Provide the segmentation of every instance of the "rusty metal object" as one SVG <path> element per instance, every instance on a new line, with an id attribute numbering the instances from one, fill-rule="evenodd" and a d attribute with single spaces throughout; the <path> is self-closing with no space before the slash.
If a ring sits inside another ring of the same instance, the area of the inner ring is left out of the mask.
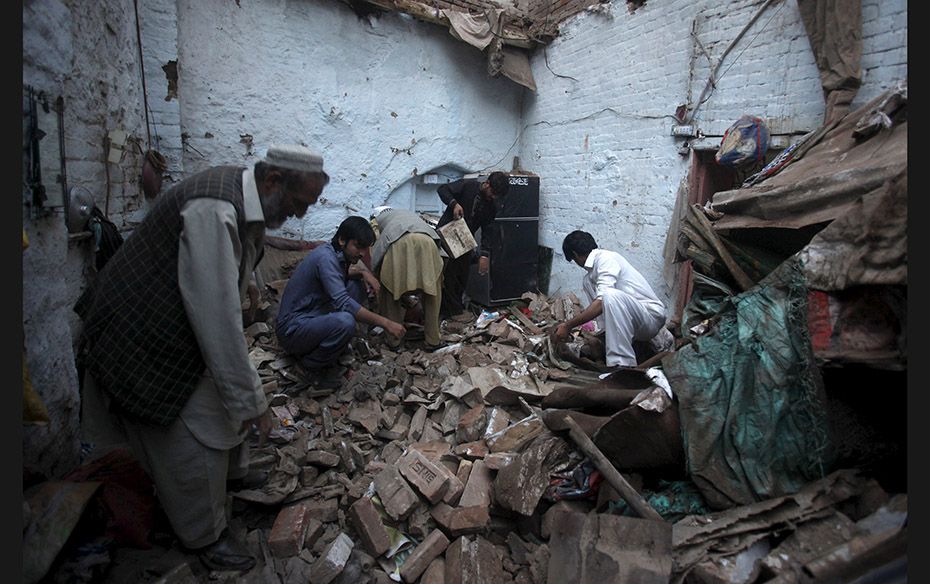
<path id="1" fill-rule="evenodd" d="M 146 198 L 151 199 L 157 196 L 161 189 L 163 179 L 162 175 L 167 168 L 167 161 L 164 156 L 155 150 L 148 150 L 145 154 L 142 170 L 142 187 Z"/>

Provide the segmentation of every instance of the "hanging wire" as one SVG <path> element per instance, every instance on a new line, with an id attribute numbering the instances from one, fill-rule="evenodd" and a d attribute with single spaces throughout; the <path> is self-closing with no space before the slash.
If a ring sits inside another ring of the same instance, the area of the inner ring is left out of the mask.
<path id="1" fill-rule="evenodd" d="M 137 36 L 137 43 L 139 55 L 145 115 L 147 140 L 147 147 L 151 150 L 151 137 L 149 117 L 149 108 L 147 100 L 147 96 L 146 79 L 144 69 L 144 64 L 140 24 L 138 9 L 138 0 L 134 0 L 135 21 Z"/>

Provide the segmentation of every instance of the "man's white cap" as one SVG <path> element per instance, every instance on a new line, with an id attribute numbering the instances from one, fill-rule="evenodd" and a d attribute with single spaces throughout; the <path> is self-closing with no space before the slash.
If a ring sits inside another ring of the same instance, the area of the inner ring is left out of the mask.
<path id="1" fill-rule="evenodd" d="M 323 173 L 323 160 L 321 154 L 306 147 L 298 145 L 273 145 L 269 147 L 264 162 L 273 166 L 302 172 L 315 173 Z"/>

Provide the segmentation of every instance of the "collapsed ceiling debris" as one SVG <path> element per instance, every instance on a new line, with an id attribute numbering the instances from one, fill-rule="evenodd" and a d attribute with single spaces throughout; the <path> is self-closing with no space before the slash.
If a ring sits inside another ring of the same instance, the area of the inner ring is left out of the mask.
<path id="1" fill-rule="evenodd" d="M 420 20 L 448 27 L 453 37 L 469 44 L 486 53 L 489 76 L 496 77 L 502 74 L 513 81 L 535 92 L 536 88 L 529 62 L 529 56 L 535 47 L 548 43 L 558 35 L 558 23 L 591 6 L 598 4 L 601 0 L 584 0 L 546 4 L 538 3 L 530 8 L 521 8 L 518 2 L 513 6 L 505 8 L 492 0 L 435 0 L 429 4 L 411 0 L 342 0 L 361 16 L 380 11 L 404 13 Z"/>

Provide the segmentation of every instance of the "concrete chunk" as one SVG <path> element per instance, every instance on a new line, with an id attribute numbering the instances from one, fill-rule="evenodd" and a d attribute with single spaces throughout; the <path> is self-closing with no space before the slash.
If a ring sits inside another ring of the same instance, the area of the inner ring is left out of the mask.
<path id="1" fill-rule="evenodd" d="M 505 410 L 499 407 L 493 407 L 490 411 L 486 427 L 482 437 L 486 438 L 506 428 L 510 425 L 511 419 Z"/>
<path id="2" fill-rule="evenodd" d="M 670 523 L 623 516 L 604 514 L 586 514 L 563 512 L 553 524 L 549 547 L 551 555 L 548 567 L 548 582 L 577 582 L 581 584 L 607 584 L 633 582 L 648 584 L 668 583 L 671 577 L 672 565 L 672 527 Z"/>
<path id="3" fill-rule="evenodd" d="M 390 538 L 372 501 L 366 497 L 361 497 L 349 508 L 349 518 L 358 533 L 364 547 L 376 557 L 381 555 L 390 548 Z"/>
<path id="4" fill-rule="evenodd" d="M 408 583 L 412 583 L 416 581 L 434 559 L 444 552 L 449 543 L 448 539 L 440 530 L 436 529 L 431 532 L 406 560 L 400 569 L 401 578 Z"/>
<path id="5" fill-rule="evenodd" d="M 388 515 L 393 519 L 399 521 L 405 519 L 419 503 L 417 495 L 395 467 L 389 466 L 375 476 L 374 482 L 375 488 Z"/>
<path id="6" fill-rule="evenodd" d="M 354 545 L 353 541 L 345 534 L 340 532 L 336 539 L 323 550 L 320 557 L 313 565 L 311 569 L 310 584 L 328 584 L 332 581 L 341 573 L 349 559 Z"/>

